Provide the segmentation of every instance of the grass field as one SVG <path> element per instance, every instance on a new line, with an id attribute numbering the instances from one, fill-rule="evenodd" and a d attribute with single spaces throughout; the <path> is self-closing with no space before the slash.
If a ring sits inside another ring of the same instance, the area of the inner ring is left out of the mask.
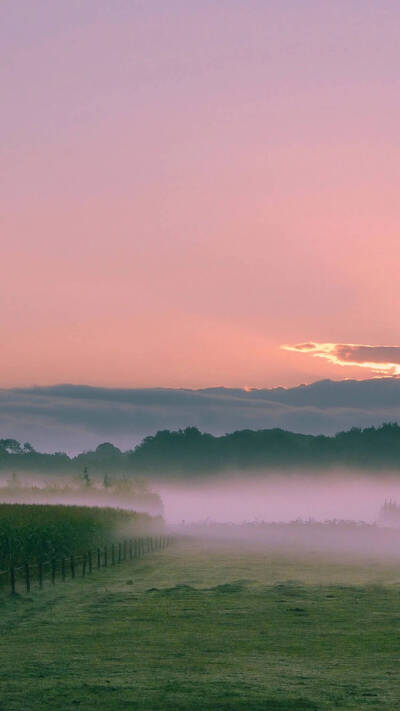
<path id="1" fill-rule="evenodd" d="M 95 572 L 88 578 L 25 595 L 0 598 L 0 711 L 66 711 L 79 708 L 89 711 L 129 710 L 136 711 L 269 711 L 355 710 L 394 711 L 400 706 L 400 566 L 379 564 L 371 560 L 357 563 L 350 557 L 339 560 L 332 555 L 321 558 L 320 554 L 294 554 L 231 544 L 184 540 L 165 551 L 145 559 Z"/>

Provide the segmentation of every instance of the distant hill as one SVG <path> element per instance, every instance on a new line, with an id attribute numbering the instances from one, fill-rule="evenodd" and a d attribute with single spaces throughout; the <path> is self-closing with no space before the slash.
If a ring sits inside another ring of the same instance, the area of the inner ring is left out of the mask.
<path id="1" fill-rule="evenodd" d="M 396 423 L 387 423 L 379 427 L 355 428 L 331 436 L 298 434 L 281 429 L 241 430 L 220 436 L 203 433 L 193 426 L 174 431 L 164 430 L 147 437 L 135 448 L 124 452 L 110 443 L 103 443 L 94 450 L 71 457 L 64 453 L 48 454 L 36 452 L 29 443 L 21 444 L 14 439 L 0 439 L 0 472 L 39 472 L 43 474 L 73 474 L 80 475 L 84 472 L 94 476 L 133 475 L 168 477 L 174 476 L 187 477 L 230 471 L 252 472 L 264 470 L 291 469 L 324 470 L 328 468 L 341 467 L 400 471 L 400 426 Z"/>

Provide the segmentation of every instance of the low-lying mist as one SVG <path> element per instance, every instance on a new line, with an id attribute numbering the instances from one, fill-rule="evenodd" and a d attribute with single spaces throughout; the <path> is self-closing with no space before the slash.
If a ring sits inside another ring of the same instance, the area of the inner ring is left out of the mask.
<path id="1" fill-rule="evenodd" d="M 237 475 L 200 484 L 159 484 L 157 488 L 163 500 L 166 521 L 181 533 L 210 539 L 231 540 L 253 546 L 283 550 L 291 554 L 301 551 L 313 551 L 338 555 L 341 559 L 366 558 L 377 560 L 400 560 L 400 510 L 394 502 L 400 500 L 400 478 L 394 475 L 377 473 L 375 475 L 342 471 L 333 473 L 317 475 L 291 474 L 271 474 L 242 478 Z"/>
<path id="2" fill-rule="evenodd" d="M 298 519 L 322 521 L 336 519 L 348 519 L 373 523 L 379 519 L 380 510 L 386 499 L 400 500 L 400 476 L 379 473 L 375 475 L 342 471 L 327 474 L 261 474 L 252 477 L 247 473 L 242 477 L 235 473 L 230 477 L 209 479 L 205 482 L 172 483 L 158 482 L 155 487 L 162 497 L 166 520 L 172 524 L 205 521 L 241 523 L 245 521 L 288 522 Z"/>
<path id="3" fill-rule="evenodd" d="M 166 523 L 175 530 L 190 535 L 239 540 L 256 545 L 283 547 L 293 551 L 299 548 L 400 558 L 400 509 L 395 502 L 400 502 L 400 476 L 390 472 L 370 473 L 338 470 L 318 473 L 260 473 L 256 475 L 234 472 L 230 475 L 182 480 L 160 479 L 106 475 L 102 478 L 85 474 L 78 477 L 47 476 L 42 478 L 16 474 L 0 479 L 0 500 L 5 502 L 69 504 L 121 508 L 163 516 Z"/>
<path id="4" fill-rule="evenodd" d="M 163 512 L 162 502 L 158 494 L 154 492 L 148 482 L 142 479 L 124 476 L 113 476 L 107 474 L 103 477 L 90 476 L 87 472 L 77 477 L 57 475 L 36 476 L 23 473 L 13 472 L 11 476 L 0 476 L 0 503 L 54 504 L 73 505 L 92 507 L 107 507 L 124 509 L 141 513 L 147 513 L 153 516 L 160 516 Z"/>
<path id="5" fill-rule="evenodd" d="M 157 514 L 163 513 L 167 522 L 173 525 L 198 522 L 238 523 L 259 521 L 270 522 L 289 522 L 299 519 L 321 521 L 337 519 L 383 524 L 381 509 L 386 499 L 400 502 L 400 476 L 390 472 L 371 473 L 338 470 L 334 472 L 306 473 L 260 472 L 254 475 L 234 471 L 231 475 L 220 475 L 182 479 L 106 475 L 103 477 L 85 474 L 76 477 L 56 475 L 36 476 L 19 473 L 0 477 L 0 501 L 25 500 L 30 503 L 77 503 L 85 505 L 111 506 L 152 511 L 156 509 Z M 394 515 L 389 523 L 397 523 Z"/>

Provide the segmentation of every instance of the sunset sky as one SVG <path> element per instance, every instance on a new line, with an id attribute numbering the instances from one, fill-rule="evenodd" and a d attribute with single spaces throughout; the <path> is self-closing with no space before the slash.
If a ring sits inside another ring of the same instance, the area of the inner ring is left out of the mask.
<path id="1" fill-rule="evenodd" d="M 400 79 L 400 3 L 365 0 L 111 0 L 2 0 L 0 5 L 1 165 L 0 226 L 2 254 L 0 297 L 1 388 L 64 383 L 127 387 L 290 386 L 322 379 L 364 378 L 400 374 L 399 298 L 400 226 Z"/>

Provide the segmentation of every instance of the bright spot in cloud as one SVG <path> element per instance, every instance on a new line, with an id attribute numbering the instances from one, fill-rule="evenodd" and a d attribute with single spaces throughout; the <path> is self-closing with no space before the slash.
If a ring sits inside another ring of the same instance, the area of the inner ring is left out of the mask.
<path id="1" fill-rule="evenodd" d="M 366 368 L 378 375 L 387 376 L 400 376 L 400 346 L 392 346 L 351 344 L 323 343 L 309 342 L 292 345 L 284 345 L 280 347 L 285 350 L 309 354 L 315 357 L 323 358 L 335 365 L 359 367 Z"/>

